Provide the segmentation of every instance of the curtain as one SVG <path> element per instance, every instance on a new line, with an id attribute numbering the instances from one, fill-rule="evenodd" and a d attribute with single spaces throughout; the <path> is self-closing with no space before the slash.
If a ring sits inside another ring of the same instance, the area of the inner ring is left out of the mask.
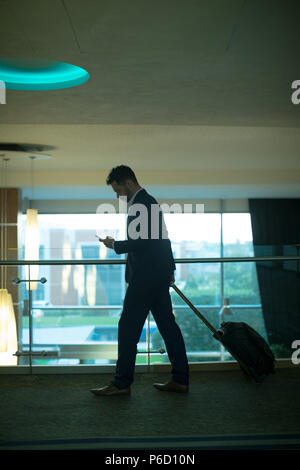
<path id="1" fill-rule="evenodd" d="M 291 351 L 291 344 L 296 339 L 300 339 L 300 263 L 296 261 L 277 261 L 275 262 L 257 262 L 256 267 L 261 299 L 262 307 L 269 343 L 280 346 Z M 254 250 L 254 255 L 258 257 L 263 256 L 292 256 L 300 254 L 300 199 L 249 199 L 249 205 L 252 227 Z"/>

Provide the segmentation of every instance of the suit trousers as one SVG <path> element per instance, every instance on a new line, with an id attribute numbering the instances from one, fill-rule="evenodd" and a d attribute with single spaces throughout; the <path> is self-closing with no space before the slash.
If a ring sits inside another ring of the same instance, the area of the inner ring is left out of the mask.
<path id="1" fill-rule="evenodd" d="M 113 383 L 120 389 L 130 386 L 134 380 L 134 373 L 137 350 L 137 345 L 139 341 L 145 321 L 150 311 L 151 311 L 160 333 L 164 341 L 172 368 L 171 372 L 173 380 L 181 384 L 188 385 L 189 381 L 189 371 L 185 345 L 181 331 L 175 320 L 175 317 L 172 311 L 172 307 L 169 289 L 169 281 L 158 282 L 157 280 L 151 280 L 147 282 L 138 281 L 129 283 L 126 292 L 124 300 L 122 313 L 118 325 L 118 357 L 115 376 Z"/>

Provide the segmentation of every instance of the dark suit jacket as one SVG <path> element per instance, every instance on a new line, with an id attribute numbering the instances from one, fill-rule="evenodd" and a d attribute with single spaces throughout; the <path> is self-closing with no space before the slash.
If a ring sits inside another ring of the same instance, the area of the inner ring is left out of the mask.
<path id="1" fill-rule="evenodd" d="M 127 283 L 133 282 L 147 282 L 155 279 L 162 282 L 170 282 L 171 276 L 176 268 L 172 252 L 170 240 L 164 236 L 164 221 L 162 211 L 159 211 L 157 219 L 151 218 L 151 205 L 156 205 L 156 209 L 159 208 L 158 202 L 143 188 L 136 196 L 130 209 L 127 221 L 127 240 L 123 241 L 115 241 L 114 245 L 114 249 L 117 254 L 128 253 L 127 257 L 126 266 L 125 279 Z M 147 220 L 144 220 L 143 227 L 137 223 L 142 220 L 139 211 L 134 215 L 129 214 L 138 208 L 137 204 L 142 204 L 147 210 Z M 141 232 L 140 238 L 134 239 L 131 236 L 132 232 L 129 227 L 132 222 L 136 228 L 136 232 Z M 152 229 L 156 231 L 156 239 L 151 238 Z"/>

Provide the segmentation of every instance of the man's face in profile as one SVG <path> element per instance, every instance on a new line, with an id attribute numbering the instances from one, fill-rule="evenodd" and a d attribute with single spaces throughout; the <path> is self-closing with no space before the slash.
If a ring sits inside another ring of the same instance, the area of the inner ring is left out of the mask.
<path id="1" fill-rule="evenodd" d="M 112 188 L 116 194 L 118 199 L 121 196 L 125 196 L 127 197 L 127 201 L 129 201 L 132 195 L 132 192 L 130 188 L 130 182 L 126 180 L 124 184 L 119 184 L 114 181 L 111 184 Z"/>

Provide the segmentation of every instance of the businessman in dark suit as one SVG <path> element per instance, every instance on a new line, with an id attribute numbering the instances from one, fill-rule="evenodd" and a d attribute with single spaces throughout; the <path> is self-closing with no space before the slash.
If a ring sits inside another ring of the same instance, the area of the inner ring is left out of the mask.
<path id="1" fill-rule="evenodd" d="M 157 201 L 140 186 L 133 171 L 129 167 L 122 165 L 112 169 L 107 179 L 107 184 L 112 186 L 118 198 L 126 196 L 128 205 L 127 232 L 127 240 L 116 241 L 110 237 L 102 240 L 106 247 L 114 249 L 117 254 L 127 253 L 125 279 L 128 284 L 124 301 L 123 309 L 118 326 L 118 357 L 114 380 L 104 387 L 90 390 L 96 395 L 130 395 L 130 387 L 133 381 L 137 347 L 144 323 L 150 310 L 156 322 L 158 328 L 164 340 L 169 358 L 172 365 L 172 380 L 164 384 L 157 383 L 153 384 L 159 391 L 188 392 L 189 374 L 187 357 L 183 338 L 172 311 L 172 305 L 169 291 L 170 283 L 174 281 L 175 264 L 162 213 Z"/>

